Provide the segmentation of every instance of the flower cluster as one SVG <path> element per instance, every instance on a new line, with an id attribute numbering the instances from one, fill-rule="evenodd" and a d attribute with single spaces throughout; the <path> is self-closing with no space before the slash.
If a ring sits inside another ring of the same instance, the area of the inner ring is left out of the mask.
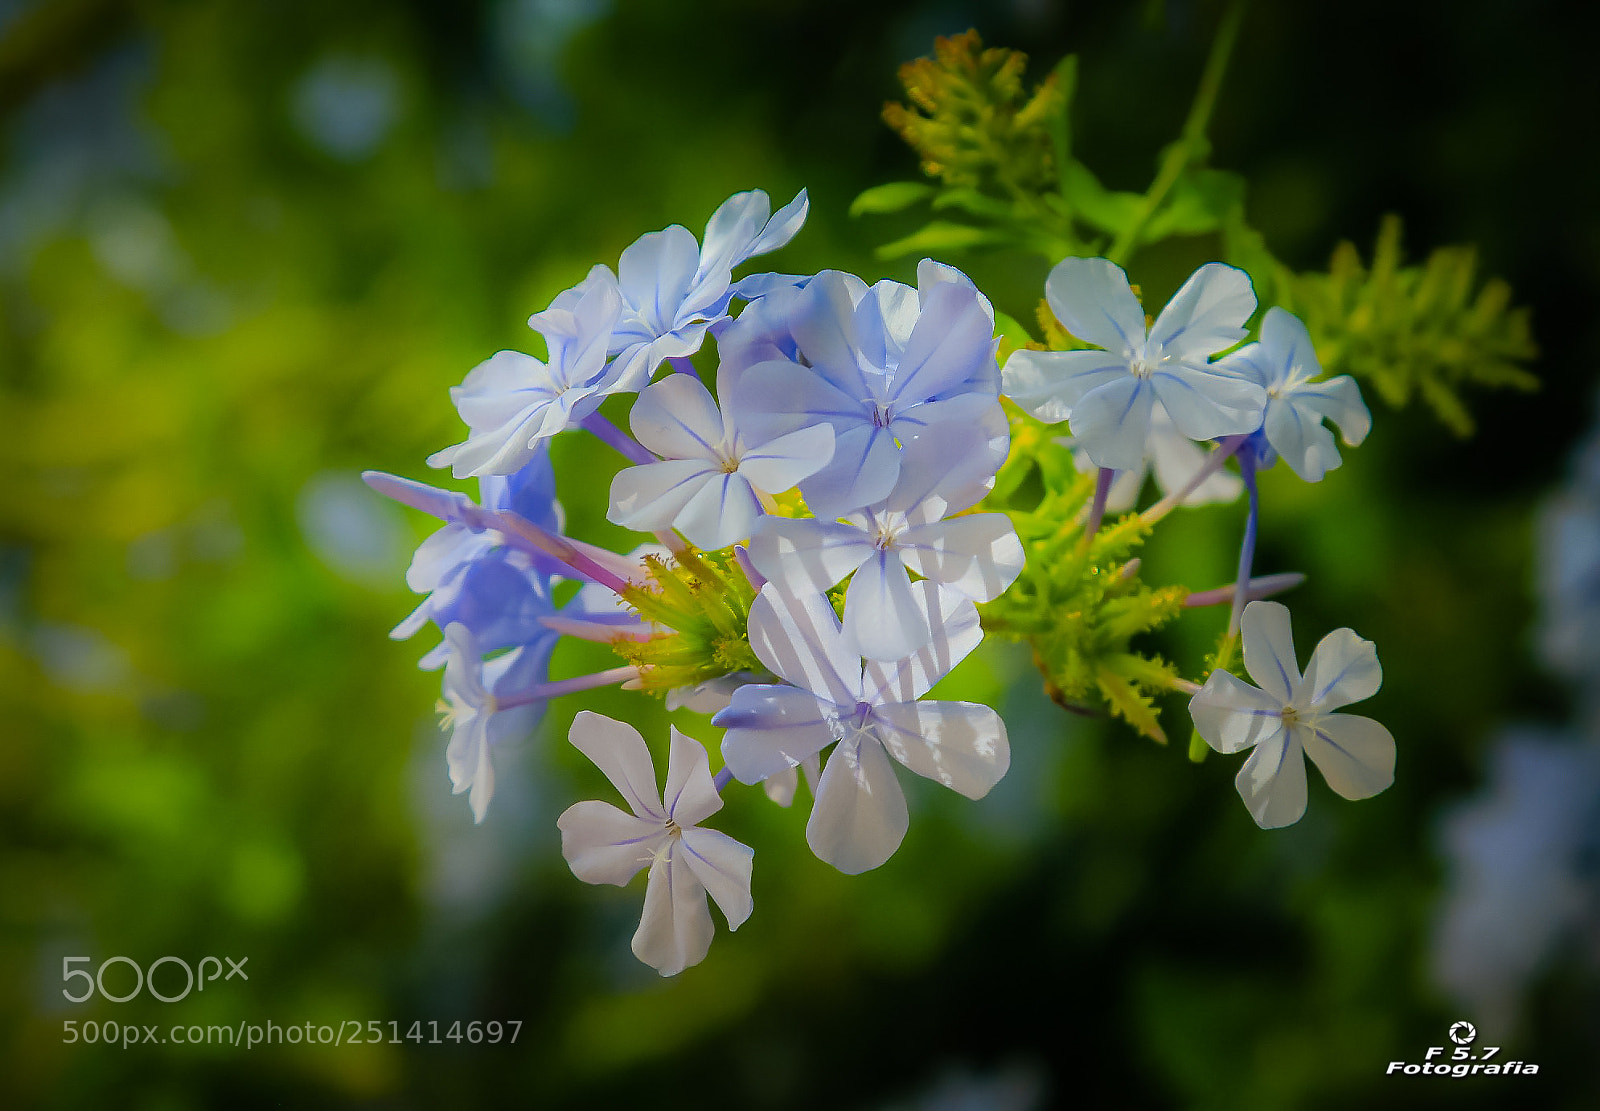
<path id="1" fill-rule="evenodd" d="M 1044 422 L 1064 421 L 1097 473 L 1094 505 L 1049 524 L 1054 534 L 1096 537 L 1116 471 L 1142 473 L 1162 438 L 1185 437 L 1181 502 L 1235 458 L 1252 503 L 1234 610 L 1285 581 L 1249 579 L 1257 507 L 1253 474 L 1279 457 L 1311 482 L 1339 463 L 1324 416 L 1357 443 L 1370 423 L 1351 380 L 1324 382 L 1302 326 L 1279 308 L 1266 313 L 1257 342 L 1236 350 L 1257 302 L 1244 272 L 1216 263 L 1200 268 L 1150 326 L 1122 270 L 1103 259 L 1068 258 L 1053 270 L 1045 293 L 1062 326 L 1094 349 L 1016 351 L 1001 371 L 994 308 L 961 271 L 924 259 L 914 287 L 843 274 L 732 276 L 748 259 L 783 246 L 805 220 L 805 193 L 773 215 L 766 194 L 753 190 L 723 203 L 699 240 L 680 226 L 642 236 L 611 269 L 600 265 L 528 322 L 546 340 L 548 359 L 501 351 L 450 393 L 469 433 L 429 462 L 480 482 L 479 499 L 372 472 L 369 484 L 445 522 L 418 550 L 407 581 L 427 598 L 393 635 L 409 637 L 431 621 L 444 635 L 422 666 L 443 666 L 448 774 L 481 822 L 492 798 L 496 748 L 530 731 L 550 697 L 613 683 L 663 695 L 724 731 L 717 775 L 701 742 L 673 729 L 664 794 L 644 740 L 630 726 L 590 712 L 577 715 L 569 739 L 613 782 L 630 809 L 580 801 L 560 817 L 563 853 L 580 880 L 620 885 L 649 868 L 635 954 L 667 976 L 703 959 L 713 936 L 708 894 L 735 929 L 751 914 L 751 849 L 704 825 L 730 783 L 763 784 L 771 798 L 790 806 L 803 768 L 815 795 L 805 836 L 817 857 L 850 874 L 882 866 L 906 837 L 910 814 L 893 763 L 979 800 L 1011 763 L 1006 724 L 990 706 L 926 697 L 984 639 L 986 614 L 1036 564 L 997 490 L 998 475 L 1042 441 L 1012 435 L 1028 418 L 1001 405 L 1001 393 Z M 1294 821 L 1306 803 L 1298 745 L 1348 798 L 1381 791 L 1392 775 L 1393 741 L 1374 722 L 1327 712 L 1376 690 L 1379 672 L 1370 644 L 1343 630 L 1324 641 L 1302 679 L 1287 638 L 1287 611 L 1257 602 L 1244 612 L 1244 661 L 1262 691 L 1233 679 L 1223 659 L 1203 687 L 1182 679 L 1200 735 L 1225 752 L 1256 744 L 1239 786 L 1261 825 Z M 642 552 L 620 556 L 564 534 L 547 444 L 573 428 L 599 436 L 623 457 L 609 487 L 608 520 L 655 538 Z M 562 635 L 610 643 L 623 664 L 591 675 L 551 681 L 551 650 Z M 626 431 L 599 411 L 604 400 L 632 395 Z M 560 608 L 553 587 L 563 577 L 586 585 Z M 1083 621 L 1082 613 L 1044 612 L 1042 622 Z"/>

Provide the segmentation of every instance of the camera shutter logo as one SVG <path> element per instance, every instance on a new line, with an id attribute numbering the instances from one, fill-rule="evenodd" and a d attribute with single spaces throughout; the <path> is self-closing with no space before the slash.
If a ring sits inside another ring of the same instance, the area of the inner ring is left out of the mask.
<path id="1" fill-rule="evenodd" d="M 1455 1044 L 1465 1046 L 1473 1042 L 1478 1034 L 1472 1023 L 1462 1020 L 1453 1024 L 1448 1031 L 1448 1036 Z"/>

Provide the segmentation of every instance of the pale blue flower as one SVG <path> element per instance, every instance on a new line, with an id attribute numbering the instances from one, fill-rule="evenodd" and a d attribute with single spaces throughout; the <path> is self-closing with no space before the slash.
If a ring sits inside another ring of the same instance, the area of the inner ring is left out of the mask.
<path id="1" fill-rule="evenodd" d="M 751 299 L 762 291 L 754 284 L 735 291 L 731 270 L 752 257 L 779 249 L 791 240 L 806 218 L 809 203 L 805 189 L 774 215 L 766 192 L 754 190 L 729 197 L 707 223 L 703 244 L 679 224 L 643 236 L 622 252 L 616 276 L 624 305 L 610 342 L 616 379 L 623 390 L 641 389 L 664 359 L 691 355 L 701 347 L 708 329 L 727 318 L 730 300 L 737 292 Z M 789 278 L 764 284 L 779 286 Z"/>
<path id="2" fill-rule="evenodd" d="M 916 600 L 937 633 L 931 645 L 893 664 L 863 662 L 823 594 L 789 595 L 768 583 L 752 606 L 749 619 L 750 643 L 759 660 L 788 685 L 745 685 L 712 723 L 727 728 L 722 749 L 729 772 L 749 785 L 802 765 L 830 744 L 835 745 L 824 767 L 807 828 L 808 842 L 818 857 L 846 873 L 859 873 L 884 864 L 903 840 L 909 821 L 904 795 L 890 764 L 891 756 L 912 770 L 974 799 L 983 797 L 1006 772 L 1010 757 L 1004 722 L 990 707 L 965 702 L 917 700 L 982 641 L 982 633 L 974 605 L 925 582 L 916 585 Z"/>
<path id="3" fill-rule="evenodd" d="M 899 477 L 901 448 L 936 425 L 979 421 L 997 407 L 999 379 L 991 308 L 963 274 L 929 262 L 919 268 L 918 290 L 887 280 L 867 289 L 860 280 L 837 271 L 820 272 L 794 300 L 788 328 L 798 358 L 760 362 L 741 373 L 733 398 L 763 435 L 776 435 L 826 420 L 836 432 L 833 460 L 799 486 L 816 516 L 829 519 L 885 499 Z"/>
<path id="4" fill-rule="evenodd" d="M 834 432 L 825 422 L 765 440 L 743 434 L 731 407 L 720 410 L 704 385 L 692 375 L 673 375 L 643 390 L 631 413 L 631 425 L 639 442 L 665 459 L 620 471 L 611 483 L 609 520 L 644 532 L 676 527 L 690 543 L 707 550 L 721 549 L 749 536 L 763 512 L 761 498 L 786 491 L 824 465 L 833 453 Z"/>
<path id="5" fill-rule="evenodd" d="M 541 684 L 547 675 L 553 636 L 485 661 L 481 649 L 466 626 L 451 623 L 445 630 L 446 658 L 442 698 L 438 705 L 445 727 L 452 731 L 445 758 L 455 794 L 470 791 L 469 799 L 476 823 L 483 821 L 494 791 L 493 749 L 522 740 L 530 734 L 544 713 L 544 699 L 510 701 Z"/>
<path id="6" fill-rule="evenodd" d="M 1273 307 L 1264 315 L 1258 341 L 1236 351 L 1215 364 L 1214 369 L 1256 383 L 1265 389 L 1267 398 L 1260 435 L 1302 480 L 1316 482 L 1342 462 L 1332 434 L 1323 424 L 1324 417 L 1337 425 L 1346 444 L 1358 447 L 1371 429 L 1371 417 L 1355 380 L 1347 374 L 1317 382 L 1323 371 L 1304 323 L 1281 307 Z M 1263 468 L 1273 461 L 1270 452 L 1264 459 L 1258 447 L 1258 461 Z"/>
<path id="7" fill-rule="evenodd" d="M 529 463 L 543 441 L 570 427 L 595 411 L 605 396 L 623 389 L 616 369 L 606 363 L 607 348 L 622 313 L 622 300 L 614 280 L 604 267 L 597 267 L 580 286 L 557 298 L 550 308 L 530 319 L 530 325 L 547 338 L 550 357 L 546 363 L 516 351 L 501 351 L 474 369 L 450 394 L 470 433 L 466 441 L 436 453 L 427 460 L 434 467 L 450 466 L 455 477 L 513 474 Z"/>
<path id="8" fill-rule="evenodd" d="M 886 499 L 837 521 L 776 517 L 765 518 L 750 544 L 750 557 L 760 574 L 792 591 L 824 592 L 850 574 L 843 615 L 843 630 L 865 657 L 893 661 L 920 649 L 935 637 L 908 571 L 972 601 L 990 602 L 1019 576 L 1024 562 L 1023 548 L 1008 517 L 1003 513 L 956 514 L 979 501 L 1000 459 L 990 451 L 988 432 L 980 426 L 954 425 L 912 442 L 903 450 L 899 480 Z"/>
<path id="9" fill-rule="evenodd" d="M 672 727 L 666 792 L 657 791 L 654 764 L 641 734 L 630 725 L 584 710 L 574 720 L 569 736 L 571 743 L 592 760 L 620 792 L 632 813 L 600 801 L 578 802 L 559 817 L 563 853 L 576 877 L 587 883 L 624 886 L 643 868 L 649 867 L 642 919 L 631 945 L 636 956 L 667 977 L 705 959 L 715 931 L 706 896 L 715 899 L 733 931 L 747 920 L 754 907 L 750 891 L 753 850 L 726 835 L 699 825 L 724 805 L 711 776 L 705 747 Z"/>
<path id="10" fill-rule="evenodd" d="M 1256 308 L 1256 299 L 1247 274 L 1222 263 L 1206 263 L 1187 280 L 1147 330 L 1142 308 L 1121 268 L 1105 259 L 1066 258 L 1050 272 L 1045 297 L 1058 319 L 1075 336 L 1103 350 L 1013 352 L 1004 370 L 1004 392 L 1032 415 L 1049 423 L 1070 419 L 1071 432 L 1096 466 L 1118 470 L 1137 470 L 1145 458 L 1154 404 L 1159 400 L 1180 432 L 1194 441 L 1251 432 L 1260 426 L 1266 391 L 1253 382 L 1217 372 L 1208 359 L 1245 338 L 1245 324 Z"/>
<path id="11" fill-rule="evenodd" d="M 1332 711 L 1374 695 L 1381 685 L 1382 674 L 1374 645 L 1346 627 L 1333 631 L 1318 644 L 1303 676 L 1297 667 L 1288 608 L 1278 603 L 1254 600 L 1245 607 L 1241 623 L 1245 668 L 1260 686 L 1251 686 L 1224 670 L 1215 670 L 1188 705 L 1197 731 L 1212 748 L 1227 755 L 1253 746 L 1255 750 L 1236 778 L 1236 785 L 1253 818 L 1263 828 L 1283 827 L 1301 819 L 1308 801 L 1303 754 L 1315 763 L 1331 787 L 1345 799 L 1366 799 L 1384 790 L 1393 782 L 1396 748 L 1391 732 L 1373 719 Z"/>

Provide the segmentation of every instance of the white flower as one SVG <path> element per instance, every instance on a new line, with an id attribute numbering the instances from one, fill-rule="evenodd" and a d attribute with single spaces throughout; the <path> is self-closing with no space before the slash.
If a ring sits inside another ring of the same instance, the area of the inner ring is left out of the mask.
<path id="1" fill-rule="evenodd" d="M 1135 506 L 1151 470 L 1162 494 L 1167 495 L 1186 488 L 1190 482 L 1208 463 L 1208 454 L 1177 429 L 1158 400 L 1153 406 L 1144 462 L 1136 469 L 1117 472 L 1105 504 L 1106 511 L 1114 513 L 1129 510 Z M 1241 478 L 1221 468 L 1204 479 L 1180 504 L 1194 506 L 1235 501 L 1244 487 Z M 1074 449 L 1074 462 L 1080 471 L 1091 471 L 1094 466 L 1088 455 L 1070 437 L 1057 442 Z"/>
<path id="2" fill-rule="evenodd" d="M 557 821 L 563 837 L 562 851 L 574 874 L 585 883 L 625 885 L 648 864 L 649 870 L 642 919 L 631 946 L 636 956 L 668 977 L 704 959 L 715 931 L 706 896 L 714 898 L 733 931 L 748 918 L 753 908 L 750 887 L 753 850 L 722 833 L 698 825 L 723 806 L 711 775 L 705 748 L 673 728 L 665 793 L 657 793 L 654 765 L 641 734 L 629 725 L 585 710 L 575 717 L 569 736 L 572 744 L 591 759 L 622 794 L 632 813 L 600 801 L 582 801 L 568 808 Z"/>
<path id="3" fill-rule="evenodd" d="M 1245 667 L 1261 688 L 1256 688 L 1221 670 L 1214 671 L 1188 706 L 1198 732 L 1218 752 L 1234 753 L 1254 745 L 1255 750 L 1236 778 L 1236 786 L 1256 822 L 1265 829 L 1293 824 L 1303 815 L 1308 797 L 1302 752 L 1315 763 L 1333 790 L 1350 800 L 1372 797 L 1392 784 L 1396 745 L 1390 732 L 1375 720 L 1332 711 L 1375 694 L 1383 678 L 1374 645 L 1345 627 L 1328 634 L 1316 647 L 1303 677 L 1299 672 L 1293 646 L 1288 608 L 1278 603 L 1254 600 L 1246 606 L 1241 620 Z"/>
<path id="4" fill-rule="evenodd" d="M 611 486 L 609 521 L 644 531 L 675 527 L 693 544 L 708 551 L 723 548 L 749 536 L 762 512 L 760 495 L 784 492 L 822 467 L 833 456 L 834 434 L 831 425 L 821 423 L 751 445 L 736 426 L 731 408 L 720 413 L 706 386 L 691 375 L 675 374 L 643 390 L 630 415 L 634 434 L 645 447 L 666 457 L 663 461 L 627 468 L 617 474 Z"/>
<path id="5" fill-rule="evenodd" d="M 467 792 L 476 823 L 483 821 L 494 791 L 493 747 L 528 736 L 544 711 L 544 700 L 521 701 L 503 709 L 500 703 L 537 685 L 546 674 L 553 638 L 516 649 L 485 662 L 471 632 L 461 623 L 452 623 L 445 628 L 446 661 L 440 710 L 444 726 L 452 730 L 445 758 L 455 794 Z"/>
<path id="6" fill-rule="evenodd" d="M 1036 417 L 1049 423 L 1070 419 L 1072 433 L 1097 466 L 1119 470 L 1136 470 L 1144 460 L 1154 404 L 1159 400 L 1180 432 L 1194 441 L 1251 432 L 1260 426 L 1266 392 L 1252 381 L 1216 373 L 1208 358 L 1245 338 L 1244 324 L 1256 309 L 1256 297 L 1245 272 L 1221 263 L 1206 263 L 1187 280 L 1147 330 L 1143 310 L 1121 268 L 1105 259 L 1067 258 L 1053 269 L 1046 284 L 1046 299 L 1058 319 L 1074 335 L 1105 350 L 1055 352 L 1017 351 L 1008 359 L 1003 374 L 1003 392 Z"/>
<path id="7" fill-rule="evenodd" d="M 1303 481 L 1316 482 L 1342 462 L 1332 435 L 1323 424 L 1324 417 L 1336 423 L 1346 444 L 1357 447 L 1370 431 L 1371 417 L 1355 380 L 1346 374 L 1317 383 L 1322 369 L 1304 323 L 1281 307 L 1272 307 L 1263 318 L 1259 340 L 1215 363 L 1215 370 L 1249 380 L 1265 388 L 1267 399 L 1262 430 L 1268 443 Z"/>

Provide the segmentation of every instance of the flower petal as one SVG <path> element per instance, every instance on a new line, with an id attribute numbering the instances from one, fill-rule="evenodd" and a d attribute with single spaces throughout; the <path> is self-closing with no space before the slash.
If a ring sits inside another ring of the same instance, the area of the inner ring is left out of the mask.
<path id="1" fill-rule="evenodd" d="M 1246 336 L 1245 324 L 1257 308 L 1257 299 L 1249 277 L 1243 270 L 1214 261 L 1201 266 L 1174 295 L 1151 326 L 1149 339 L 1152 347 L 1158 347 L 1162 353 L 1200 361 L 1239 342 Z"/>
<path id="2" fill-rule="evenodd" d="M 1282 717 L 1283 703 L 1257 688 L 1246 683 L 1226 671 L 1212 671 L 1205 684 L 1191 699 L 1188 708 L 1196 730 L 1211 747 L 1224 754 L 1235 753 L 1270 738 L 1283 728 Z"/>
<path id="3" fill-rule="evenodd" d="M 706 899 L 706 891 L 680 854 L 675 852 L 657 858 L 650 868 L 641 922 L 632 940 L 632 950 L 641 961 L 653 967 L 663 976 L 675 975 L 705 958 L 714 935 L 714 925 Z"/>
<path id="4" fill-rule="evenodd" d="M 897 551 L 874 551 L 873 557 L 857 569 L 846 591 L 843 624 L 845 635 L 862 655 L 875 660 L 899 660 L 927 645 L 933 636 L 926 609 L 918 604 L 918 596 Z"/>
<path id="5" fill-rule="evenodd" d="M 761 575 L 794 591 L 809 588 L 818 592 L 826 591 L 872 557 L 876 550 L 865 531 L 858 527 L 834 521 L 769 516 L 762 519 L 748 547 L 750 559 Z"/>
<path id="6" fill-rule="evenodd" d="M 1289 610 L 1280 603 L 1256 600 L 1247 604 L 1241 618 L 1244 660 L 1246 669 L 1258 686 L 1279 701 L 1280 706 L 1296 703 L 1295 693 L 1301 679 L 1294 651 Z"/>
<path id="7" fill-rule="evenodd" d="M 762 514 L 762 508 L 748 481 L 741 473 L 714 472 L 677 515 L 673 523 L 693 545 L 708 551 L 724 548 L 750 536 Z"/>
<path id="8" fill-rule="evenodd" d="M 819 592 L 801 591 L 791 596 L 770 582 L 753 602 L 748 619 L 749 642 L 758 659 L 783 680 L 839 705 L 854 705 L 861 693 L 861 660 L 843 635 L 838 618 L 826 597 Z"/>
<path id="9" fill-rule="evenodd" d="M 892 379 L 889 394 L 891 400 L 907 404 L 958 393 L 976 392 L 997 393 L 999 380 L 992 320 L 985 312 L 975 289 L 952 281 L 935 285 L 923 298 L 923 309 Z"/>
<path id="10" fill-rule="evenodd" d="M 1047 423 L 1058 423 L 1071 417 L 1072 406 L 1086 394 L 1110 382 L 1132 377 L 1124 356 L 1101 351 L 1074 351 L 1064 352 L 1017 350 L 1008 357 L 1002 374 L 1002 392 L 1033 416 Z"/>
<path id="11" fill-rule="evenodd" d="M 694 828 L 683 830 L 678 851 L 695 877 L 716 902 L 726 918 L 730 930 L 735 930 L 748 919 L 754 907 L 750 889 L 753 849 L 716 830 Z"/>
<path id="12" fill-rule="evenodd" d="M 1155 395 L 1148 381 L 1126 374 L 1088 392 L 1073 405 L 1070 428 L 1078 443 L 1096 465 L 1117 470 L 1130 470 L 1142 466 Z"/>
<path id="13" fill-rule="evenodd" d="M 783 493 L 818 471 L 832 459 L 835 435 L 832 425 L 820 423 L 771 440 L 743 452 L 739 461 L 739 472 L 754 486 L 770 494 Z"/>
<path id="14" fill-rule="evenodd" d="M 1024 550 L 1008 516 L 1002 513 L 982 513 L 968 515 L 908 529 L 898 539 L 897 544 L 906 567 L 920 575 L 942 584 L 975 601 L 986 602 L 998 596 L 1016 580 L 1024 566 Z"/>
<path id="15" fill-rule="evenodd" d="M 1299 404 L 1295 396 L 1268 399 L 1263 427 L 1268 442 L 1302 481 L 1319 482 L 1327 471 L 1337 468 L 1342 462 L 1331 432 L 1323 426 L 1320 416 Z"/>
<path id="16" fill-rule="evenodd" d="M 1076 337 L 1118 355 L 1129 354 L 1143 349 L 1146 333 L 1144 312 L 1121 267 L 1103 258 L 1066 258 L 1053 268 L 1046 282 L 1046 300 L 1059 321 Z"/>
<path id="17" fill-rule="evenodd" d="M 659 462 L 624 468 L 614 476 L 610 489 L 607 519 L 622 526 L 642 531 L 654 531 L 671 527 L 683 510 L 720 472 L 714 464 L 703 459 L 670 459 Z"/>
<path id="18" fill-rule="evenodd" d="M 1264 390 L 1253 382 L 1180 364 L 1168 363 L 1152 375 L 1151 382 L 1156 394 L 1179 431 L 1193 440 L 1206 440 L 1221 436 L 1253 432 L 1260 427 L 1267 398 Z"/>
<path id="19" fill-rule="evenodd" d="M 608 803 L 597 801 L 583 801 L 570 806 L 558 819 L 557 824 L 562 833 L 562 852 L 575 876 L 585 883 L 624 886 L 645 866 L 668 841 L 669 834 L 661 823 L 627 813 Z"/>
<path id="20" fill-rule="evenodd" d="M 698 741 L 685 735 L 674 726 L 670 730 L 669 768 L 663 802 L 667 816 L 681 827 L 697 826 L 707 817 L 721 809 L 723 802 L 711 775 L 705 747 Z"/>
<path id="21" fill-rule="evenodd" d="M 1331 714 L 1322 717 L 1299 731 L 1306 754 L 1317 766 L 1332 789 L 1344 798 L 1354 800 L 1371 797 L 1393 784 L 1396 749 L 1394 738 L 1388 729 L 1374 720 L 1359 715 Z"/>
<path id="22" fill-rule="evenodd" d="M 1153 465 L 1157 483 L 1165 495 L 1185 488 L 1195 474 L 1206 465 L 1208 454 L 1177 429 L 1162 405 L 1158 404 L 1153 411 L 1147 451 Z M 1237 499 L 1244 485 L 1239 477 L 1225 470 L 1219 470 L 1203 481 L 1182 503 L 1186 506 L 1231 502 Z M 1112 509 L 1112 502 L 1108 499 L 1107 507 Z"/>
<path id="23" fill-rule="evenodd" d="M 857 874 L 876 868 L 888 860 L 901 843 L 910 823 L 905 799 L 883 746 L 875 738 L 859 735 L 838 743 L 827 761 L 807 826 L 807 841 L 817 857 L 847 874 Z"/>
<path id="24" fill-rule="evenodd" d="M 1294 704 L 1301 708 L 1325 713 L 1370 697 L 1381 687 L 1382 673 L 1374 643 L 1359 636 L 1347 627 L 1328 633 L 1316 647 L 1295 693 Z"/>
<path id="25" fill-rule="evenodd" d="M 655 773 L 648 749 L 640 733 L 630 725 L 585 709 L 575 716 L 569 734 L 569 741 L 592 761 L 618 790 L 636 815 L 665 822 L 667 816 L 656 791 Z"/>
<path id="26" fill-rule="evenodd" d="M 643 446 L 663 457 L 716 460 L 724 437 L 724 422 L 715 400 L 697 377 L 686 374 L 674 374 L 641 390 L 630 414 L 630 424 L 635 436 Z"/>
<path id="27" fill-rule="evenodd" d="M 642 236 L 621 253 L 617 273 L 620 290 L 625 301 L 654 335 L 658 336 L 672 331 L 680 308 L 689 290 L 699 265 L 700 248 L 692 233 L 677 224 Z"/>
<path id="28" fill-rule="evenodd" d="M 983 798 L 1009 769 L 1010 754 L 1005 726 L 999 715 L 990 707 L 966 702 L 940 701 L 893 703 L 876 708 L 873 716 L 885 725 L 879 734 L 888 753 L 919 775 L 945 785 L 971 799 Z"/>
<path id="29" fill-rule="evenodd" d="M 911 702 L 922 696 L 982 642 L 983 633 L 977 609 L 971 601 L 927 579 L 912 585 L 919 609 L 926 613 L 934 635 L 930 643 L 909 656 L 892 663 L 867 662 L 864 671 L 865 700 L 875 703 Z"/>
<path id="30" fill-rule="evenodd" d="M 747 685 L 736 691 L 728 707 L 714 716 L 713 725 L 727 730 L 721 747 L 726 766 L 741 783 L 750 784 L 767 780 L 804 762 L 836 739 L 841 733 L 839 707 L 795 687 L 772 685 Z"/>
<path id="31" fill-rule="evenodd" d="M 837 423 L 833 457 L 828 464 L 799 484 L 802 494 L 817 517 L 823 519 L 833 518 L 882 500 L 889 494 L 898 478 L 900 467 L 900 450 L 891 429 L 874 425 L 864 420 L 841 429 Z"/>
<path id="32" fill-rule="evenodd" d="M 1278 828 L 1292 824 L 1303 816 L 1307 799 L 1306 775 L 1301 747 L 1292 730 L 1283 730 L 1259 743 L 1236 777 L 1236 787 L 1255 821 L 1263 828 Z"/>

